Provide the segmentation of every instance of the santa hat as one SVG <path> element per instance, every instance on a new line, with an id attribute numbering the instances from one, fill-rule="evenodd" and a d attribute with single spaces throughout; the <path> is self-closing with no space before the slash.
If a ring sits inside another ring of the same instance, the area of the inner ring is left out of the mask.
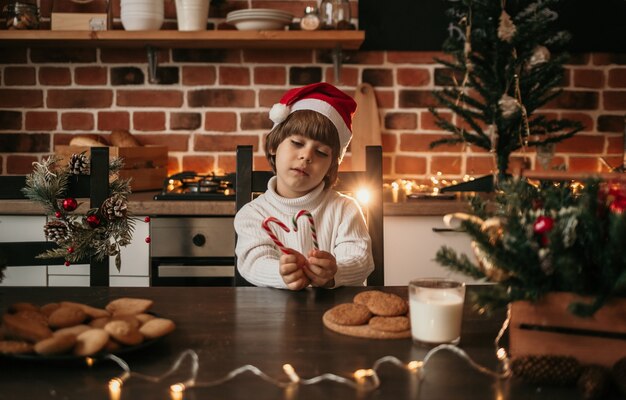
<path id="1" fill-rule="evenodd" d="M 352 137 L 351 124 L 352 126 L 352 116 L 356 109 L 356 102 L 349 96 L 332 85 L 327 83 L 322 82 L 309 85 L 287 91 L 280 101 L 272 106 L 269 115 L 270 119 L 274 122 L 274 127 L 282 122 L 292 113 L 299 110 L 310 110 L 315 111 L 325 116 L 333 123 L 337 130 L 339 137 L 340 147 L 339 162 L 341 162 Z"/>

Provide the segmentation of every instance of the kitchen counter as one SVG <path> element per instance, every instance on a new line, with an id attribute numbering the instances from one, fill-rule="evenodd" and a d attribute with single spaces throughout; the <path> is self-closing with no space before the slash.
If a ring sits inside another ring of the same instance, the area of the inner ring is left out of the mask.
<path id="1" fill-rule="evenodd" d="M 152 198 L 158 192 L 138 192 L 131 195 L 129 206 L 130 211 L 136 215 L 148 215 L 152 216 L 161 215 L 210 216 L 219 215 L 235 215 L 235 203 L 231 201 L 172 201 L 160 200 L 156 201 Z M 384 216 L 425 216 L 444 215 L 451 212 L 464 211 L 468 209 L 467 201 L 463 200 L 412 200 L 410 201 L 384 204 Z M 44 214 L 43 206 L 28 200 L 0 200 L 0 215 L 40 215 Z M 84 203 L 78 208 L 78 212 L 86 210 L 88 205 Z"/>

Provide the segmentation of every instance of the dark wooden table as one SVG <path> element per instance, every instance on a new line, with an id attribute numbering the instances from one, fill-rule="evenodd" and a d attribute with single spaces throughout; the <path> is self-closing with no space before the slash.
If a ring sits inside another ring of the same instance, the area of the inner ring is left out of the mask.
<path id="1" fill-rule="evenodd" d="M 350 301 L 356 293 L 370 288 L 343 288 L 335 290 L 308 290 L 296 292 L 259 288 L 0 288 L 0 307 L 4 310 L 14 302 L 27 301 L 42 305 L 48 302 L 64 300 L 77 301 L 101 307 L 113 299 L 124 296 L 154 299 L 153 312 L 177 322 L 177 331 L 148 347 L 122 356 L 134 372 L 157 376 L 166 372 L 185 349 L 194 349 L 200 357 L 198 381 L 212 381 L 243 365 L 252 364 L 274 378 L 287 381 L 282 366 L 289 362 L 303 379 L 328 373 L 349 377 L 358 369 L 369 369 L 380 357 L 393 356 L 403 361 L 422 360 L 428 350 L 413 345 L 410 339 L 394 340 L 361 339 L 340 335 L 326 329 L 322 323 L 322 313 L 334 305 Z M 366 393 L 332 382 L 300 387 L 296 393 L 285 391 L 248 372 L 224 384 L 210 388 L 197 388 L 185 391 L 184 399 L 496 399 L 578 399 L 579 395 L 574 388 L 535 387 L 512 380 L 499 381 L 478 372 L 456 355 L 448 352 L 439 352 L 427 363 L 423 380 L 419 384 L 409 372 L 387 362 L 378 369 L 381 383 L 377 390 Z M 109 399 L 108 381 L 123 372 L 111 361 L 98 362 L 91 368 L 82 363 L 59 363 L 20 361 L 5 358 L 0 360 L 0 399 Z M 478 315 L 466 307 L 460 347 L 476 362 L 492 369 L 497 366 L 493 342 L 503 320 L 503 314 L 490 318 Z M 190 363 L 183 363 L 179 372 L 159 383 L 149 383 L 133 377 L 124 384 L 121 399 L 171 399 L 169 385 L 187 379 Z M 388 287 L 383 289 L 406 297 L 406 287 Z"/>

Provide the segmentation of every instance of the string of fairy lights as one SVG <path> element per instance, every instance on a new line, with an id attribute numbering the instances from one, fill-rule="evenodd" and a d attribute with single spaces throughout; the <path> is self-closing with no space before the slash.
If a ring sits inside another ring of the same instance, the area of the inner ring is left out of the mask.
<path id="1" fill-rule="evenodd" d="M 381 384 L 377 370 L 384 364 L 391 364 L 405 371 L 415 377 L 420 381 L 425 378 L 429 361 L 436 354 L 443 351 L 451 352 L 468 363 L 470 367 L 479 372 L 496 379 L 505 379 L 511 376 L 508 352 L 499 344 L 509 326 L 510 312 L 507 316 L 494 341 L 498 366 L 497 370 L 492 370 L 477 363 L 462 349 L 454 345 L 446 344 L 439 345 L 429 350 L 421 361 L 413 360 L 407 363 L 393 356 L 385 356 L 375 361 L 371 368 L 355 370 L 350 377 L 343 376 L 332 373 L 327 373 L 309 378 L 304 378 L 299 375 L 290 363 L 284 364 L 282 369 L 287 378 L 280 379 L 272 377 L 254 365 L 247 364 L 232 370 L 222 377 L 211 381 L 198 381 L 197 377 L 200 370 L 200 358 L 194 350 L 188 349 L 182 352 L 175 360 L 169 369 L 160 375 L 153 376 L 130 370 L 130 366 L 121 358 L 115 355 L 107 355 L 101 360 L 109 360 L 117 364 L 124 371 L 119 375 L 111 379 L 108 384 L 110 400 L 120 400 L 123 385 L 130 379 L 137 379 L 153 383 L 159 383 L 180 370 L 185 361 L 189 359 L 191 363 L 188 379 L 169 385 L 169 392 L 171 400 L 182 400 L 186 391 L 202 388 L 206 388 L 218 386 L 227 382 L 242 374 L 250 373 L 271 384 L 286 391 L 287 394 L 296 392 L 299 386 L 313 385 L 328 381 L 345 385 L 359 391 L 375 391 Z M 87 364 L 91 366 L 96 361 L 88 357 Z"/>

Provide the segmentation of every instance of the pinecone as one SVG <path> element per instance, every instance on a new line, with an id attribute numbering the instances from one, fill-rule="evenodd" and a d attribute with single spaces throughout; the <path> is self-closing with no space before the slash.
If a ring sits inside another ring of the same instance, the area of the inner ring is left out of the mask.
<path id="1" fill-rule="evenodd" d="M 559 385 L 570 385 L 575 383 L 581 372 L 581 365 L 574 357 L 544 355 L 540 356 L 530 355 L 512 359 L 511 364 L 511 369 L 514 375 L 527 382 L 538 384 Z"/>
<path id="2" fill-rule="evenodd" d="M 90 168 L 90 162 L 88 158 L 83 152 L 79 154 L 73 154 L 70 159 L 68 163 L 69 173 L 76 175 L 84 175 L 89 174 Z"/>
<path id="3" fill-rule="evenodd" d="M 128 208 L 127 200 L 124 196 L 116 195 L 106 199 L 102 206 L 102 214 L 106 219 L 111 220 L 118 219 L 126 217 L 127 213 L 127 206 Z"/>
<path id="4" fill-rule="evenodd" d="M 588 400 L 605 399 L 611 388 L 611 379 L 609 370 L 607 368 L 597 365 L 588 365 L 583 368 L 577 382 L 577 386 L 583 397 L 583 399 Z"/>
<path id="5" fill-rule="evenodd" d="M 47 223 L 44 227 L 44 232 L 47 239 L 56 243 L 66 240 L 68 237 L 68 230 L 66 225 L 62 221 L 54 220 Z"/>
<path id="6" fill-rule="evenodd" d="M 612 372 L 613 380 L 618 388 L 622 396 L 626 397 L 626 357 L 623 357 L 616 362 L 613 366 L 611 372 Z"/>

